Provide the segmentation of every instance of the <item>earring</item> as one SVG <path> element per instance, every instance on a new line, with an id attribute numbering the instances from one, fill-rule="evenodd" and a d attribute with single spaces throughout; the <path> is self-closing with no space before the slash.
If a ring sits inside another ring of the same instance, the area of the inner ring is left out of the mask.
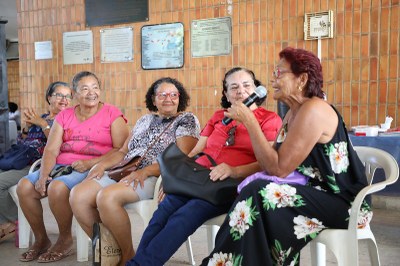
<path id="1" fill-rule="evenodd" d="M 301 93 L 302 89 L 300 85 L 299 84 L 298 89 Z"/>

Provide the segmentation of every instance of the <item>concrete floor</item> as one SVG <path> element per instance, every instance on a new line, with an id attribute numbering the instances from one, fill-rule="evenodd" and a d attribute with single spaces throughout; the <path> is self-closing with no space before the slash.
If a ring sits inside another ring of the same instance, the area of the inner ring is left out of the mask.
<path id="1" fill-rule="evenodd" d="M 383 209 L 374 208 L 374 215 L 371 226 L 377 241 L 380 255 L 381 266 L 394 266 L 400 265 L 400 208 Z M 32 262 L 23 263 L 18 260 L 20 254 L 27 249 L 17 249 L 14 244 L 14 238 L 0 244 L 0 265 L 8 266 L 21 265 L 27 266 L 34 265 L 43 265 L 42 263 Z M 207 254 L 207 245 L 206 232 L 205 228 L 200 227 L 191 238 L 195 261 L 197 266 Z M 185 246 L 184 244 L 168 262 L 166 266 L 185 265 L 189 265 Z M 132 220 L 134 223 L 132 235 L 134 240 L 134 247 L 138 245 L 139 239 L 143 230 L 143 226 L 142 222 L 138 216 L 134 215 Z M 56 238 L 57 228 L 53 217 L 47 212 L 45 213 L 46 221 L 46 225 L 52 241 L 55 242 Z M 91 265 L 91 262 L 76 262 L 76 252 L 74 254 L 58 262 L 57 265 L 78 265 L 82 266 Z M 365 266 L 370 265 L 367 249 L 364 243 L 360 242 L 360 266 Z M 310 265 L 310 255 L 309 248 L 307 245 L 303 250 L 301 256 L 301 265 Z M 327 250 L 327 266 L 336 265 L 335 257 Z M 397 206 L 399 206 L 400 199 L 396 198 Z"/>

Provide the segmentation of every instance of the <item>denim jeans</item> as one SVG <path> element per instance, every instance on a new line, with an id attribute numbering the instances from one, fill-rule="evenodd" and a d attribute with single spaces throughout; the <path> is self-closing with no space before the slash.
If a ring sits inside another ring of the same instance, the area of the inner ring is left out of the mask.
<path id="1" fill-rule="evenodd" d="M 152 265 L 164 265 L 185 241 L 191 235 L 207 220 L 227 212 L 231 204 L 216 206 L 203 200 L 174 195 L 167 195 L 157 208 L 148 226 L 144 232 L 136 253 L 135 257 L 130 260 L 126 265 L 139 265 L 143 266 Z"/>

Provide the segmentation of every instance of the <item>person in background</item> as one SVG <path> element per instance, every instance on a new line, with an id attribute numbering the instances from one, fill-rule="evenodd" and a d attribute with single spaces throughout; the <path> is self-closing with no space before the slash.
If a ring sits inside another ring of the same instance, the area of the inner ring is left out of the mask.
<path id="1" fill-rule="evenodd" d="M 226 109 L 236 102 L 241 102 L 250 96 L 260 84 L 252 71 L 241 67 L 236 67 L 227 72 L 223 80 L 223 86 L 221 102 L 222 109 L 215 112 L 202 131 L 200 139 L 195 148 L 188 155 L 193 156 L 202 151 L 212 157 L 218 165 L 213 167 L 204 155 L 196 161 L 202 165 L 211 169 L 210 178 L 214 181 L 223 180 L 229 177 L 233 178 L 242 179 L 251 174 L 260 170 L 259 166 L 250 143 L 249 133 L 243 124 L 234 121 L 226 126 L 222 122 Z M 204 200 L 177 195 L 167 194 L 160 203 L 142 237 L 135 256 L 126 265 L 164 265 L 176 251 L 186 240 L 191 235 L 207 220 L 227 212 L 232 203 L 216 206 Z M 267 110 L 259 106 L 265 101 L 266 97 L 257 99 L 247 110 L 255 116 L 256 122 L 260 127 L 262 136 L 272 142 L 276 137 L 283 120 L 275 113 Z"/>
<path id="2" fill-rule="evenodd" d="M 17 126 L 17 130 L 21 130 L 21 114 L 19 110 L 18 109 L 18 105 L 16 103 L 12 102 L 8 102 L 9 114 L 9 120 L 11 120 L 15 121 Z"/>
<path id="3" fill-rule="evenodd" d="M 119 265 L 124 265 L 127 260 L 133 256 L 134 252 L 131 235 L 131 222 L 125 209 L 124 205 L 153 197 L 156 182 L 160 172 L 156 158 L 174 141 L 186 154 L 194 147 L 199 137 L 200 127 L 198 119 L 193 113 L 185 111 L 189 104 L 189 97 L 183 85 L 175 79 L 167 77 L 158 79 L 148 89 L 145 100 L 146 106 L 151 113 L 143 116 L 139 119 L 121 149 L 105 160 L 100 161 L 90 172 L 86 180 L 72 190 L 70 201 L 74 215 L 86 233 L 92 237 L 93 224 L 100 221 L 111 231 L 121 249 L 122 255 Z M 119 162 L 123 159 L 128 159 L 145 155 L 137 170 L 117 182 L 109 177 L 105 171 Z"/>
<path id="4" fill-rule="evenodd" d="M 290 107 L 286 115 L 278 137 L 272 147 L 265 137 L 254 114 L 240 102 L 235 102 L 225 115 L 241 123 L 247 128 L 256 157 L 266 174 L 284 179 L 295 170 L 309 179 L 305 185 L 277 183 L 263 179 L 256 179 L 243 188 L 231 208 L 216 237 L 215 248 L 209 256 L 203 260 L 202 265 L 227 265 L 233 263 L 237 265 L 298 265 L 300 261 L 300 250 L 326 228 L 347 228 L 350 208 L 356 195 L 367 183 L 363 166 L 351 144 L 342 118 L 334 107 L 324 100 L 322 67 L 317 56 L 306 50 L 287 47 L 279 53 L 279 61 L 274 71 L 271 83 L 274 90 L 274 99 L 281 101 Z M 369 208 L 368 203 L 363 204 L 367 214 Z"/>
<path id="5" fill-rule="evenodd" d="M 67 83 L 59 81 L 50 84 L 47 89 L 45 94 L 46 100 L 49 105 L 49 112 L 40 115 L 32 108 L 28 108 L 24 113 L 26 126 L 24 127 L 19 139 L 17 145 L 28 146 L 33 150 L 33 157 L 29 159 L 33 162 L 41 157 L 46 143 L 50 128 L 52 126 L 54 118 L 58 113 L 68 107 L 72 98 L 72 91 Z M 8 191 L 9 188 L 17 184 L 19 180 L 29 172 L 30 164 L 21 169 L 11 169 L 13 165 L 0 158 L 0 165 L 3 165 L 3 169 L 0 168 L 0 243 L 5 240 L 10 238 L 15 235 L 17 215 L 18 213 L 17 207 Z"/>
<path id="6" fill-rule="evenodd" d="M 69 204 L 69 198 L 70 190 L 84 179 L 92 166 L 121 148 L 128 135 L 128 130 L 125 117 L 118 108 L 100 101 L 101 91 L 100 82 L 94 73 L 83 71 L 74 76 L 72 84 L 77 105 L 66 109 L 58 114 L 51 129 L 48 141 L 43 154 L 40 170 L 30 174 L 20 180 L 17 189 L 20 205 L 31 227 L 35 237 L 35 241 L 28 251 L 21 255 L 20 260 L 25 262 L 34 260 L 38 258 L 38 262 L 52 262 L 60 260 L 71 254 L 73 242 L 71 231 L 72 217 L 72 211 Z M 56 243 L 52 246 L 43 221 L 43 210 L 40 200 L 48 195 L 49 205 L 58 225 L 59 235 Z M 49 175 L 61 166 L 71 166 L 63 168 L 58 177 L 53 178 Z"/>

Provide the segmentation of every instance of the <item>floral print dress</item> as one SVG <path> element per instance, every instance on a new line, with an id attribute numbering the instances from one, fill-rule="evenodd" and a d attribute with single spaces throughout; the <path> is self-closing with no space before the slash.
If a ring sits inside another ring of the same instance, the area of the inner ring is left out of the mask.
<path id="1" fill-rule="evenodd" d="M 309 177 L 308 183 L 304 185 L 277 184 L 266 180 L 256 180 L 244 187 L 229 212 L 217 235 L 215 248 L 209 257 L 205 258 L 201 265 L 299 265 L 300 259 L 300 250 L 325 228 L 347 228 L 351 204 L 358 192 L 367 185 L 367 181 L 363 166 L 352 146 L 342 119 L 336 110 L 339 120 L 337 131 L 331 141 L 325 144 L 316 144 L 305 160 L 297 169 L 301 174 Z M 369 206 L 365 201 L 362 211 L 362 215 L 359 219 L 359 227 L 364 226 L 373 217 Z M 285 138 L 288 128 L 284 125 L 277 140 L 278 148 Z"/>

